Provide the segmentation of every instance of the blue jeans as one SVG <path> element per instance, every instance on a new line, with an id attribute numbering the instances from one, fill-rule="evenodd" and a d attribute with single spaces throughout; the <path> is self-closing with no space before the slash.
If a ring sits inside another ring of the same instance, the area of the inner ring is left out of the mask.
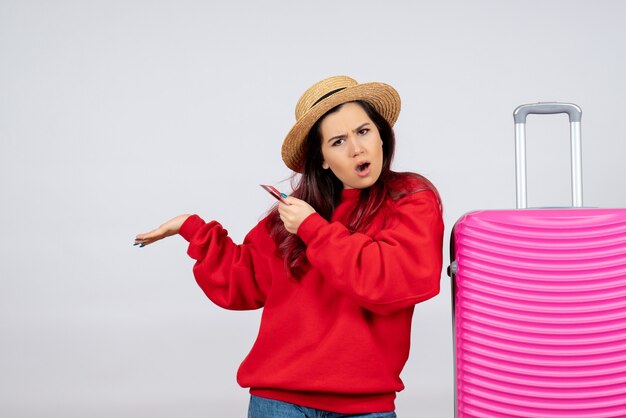
<path id="1" fill-rule="evenodd" d="M 268 399 L 252 395 L 250 401 L 248 413 L 248 418 L 340 418 L 344 417 L 359 418 L 396 418 L 395 412 L 372 413 L 358 414 L 344 414 L 320 410 L 301 406 L 281 401 Z"/>

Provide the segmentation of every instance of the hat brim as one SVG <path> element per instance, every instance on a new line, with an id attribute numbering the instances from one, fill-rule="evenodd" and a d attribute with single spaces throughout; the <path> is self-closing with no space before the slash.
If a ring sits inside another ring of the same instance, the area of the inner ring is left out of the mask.
<path id="1" fill-rule="evenodd" d="M 393 127 L 399 115 L 401 106 L 400 97 L 394 88 L 384 83 L 373 82 L 354 85 L 337 92 L 322 100 L 306 112 L 293 126 L 283 141 L 281 154 L 284 162 L 292 171 L 302 172 L 304 168 L 304 143 L 311 128 L 323 115 L 336 106 L 349 102 L 359 100 L 367 102 Z"/>

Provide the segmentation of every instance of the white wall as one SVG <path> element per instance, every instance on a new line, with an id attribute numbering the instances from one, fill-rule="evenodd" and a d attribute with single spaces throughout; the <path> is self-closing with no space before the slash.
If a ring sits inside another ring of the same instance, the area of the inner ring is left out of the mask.
<path id="1" fill-rule="evenodd" d="M 235 371 L 255 338 L 260 312 L 226 312 L 212 306 L 195 284 L 183 239 L 176 237 L 144 250 L 132 247 L 133 237 L 178 213 L 193 212 L 220 220 L 238 242 L 274 201 L 257 186 L 261 183 L 281 184 L 290 175 L 280 158 L 280 143 L 293 122 L 294 104 L 307 86 L 329 75 L 348 74 L 360 81 L 384 81 L 398 88 L 404 104 L 396 129 L 399 144 L 395 169 L 418 171 L 430 177 L 440 189 L 446 209 L 446 258 L 450 228 L 463 213 L 477 209 L 514 207 L 513 110 L 519 104 L 540 101 L 571 101 L 583 107 L 585 203 L 590 206 L 626 207 L 623 114 L 626 104 L 626 32 L 623 28 L 626 3 L 619 1 L 384 1 L 365 0 L 277 1 L 68 1 L 1 0 L 0 9 L 0 417 L 245 417 L 248 394 L 235 383 Z M 442 294 L 416 308 L 411 358 L 402 375 L 408 388 L 398 396 L 398 416 L 451 418 L 453 411 L 450 281 L 442 272 Z M 567 122 L 565 117 L 528 117 L 529 205 L 533 206 L 569 205 Z"/>

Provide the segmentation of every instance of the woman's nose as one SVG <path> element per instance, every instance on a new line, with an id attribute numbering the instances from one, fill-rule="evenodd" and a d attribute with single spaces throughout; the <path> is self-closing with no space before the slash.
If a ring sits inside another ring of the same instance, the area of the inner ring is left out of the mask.
<path id="1" fill-rule="evenodd" d="M 362 146 L 356 138 L 353 137 L 349 139 L 350 148 L 350 152 L 351 156 L 355 156 L 359 155 L 363 153 L 363 148 Z"/>

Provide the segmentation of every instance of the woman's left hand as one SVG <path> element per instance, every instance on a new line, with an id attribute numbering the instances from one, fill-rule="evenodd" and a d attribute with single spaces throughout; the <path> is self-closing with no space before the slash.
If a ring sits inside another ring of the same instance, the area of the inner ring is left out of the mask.
<path id="1" fill-rule="evenodd" d="M 287 231 L 293 234 L 296 234 L 299 227 L 304 220 L 311 214 L 316 212 L 313 207 L 304 201 L 293 197 L 288 197 L 284 199 L 290 204 L 279 203 L 278 208 L 281 220 L 282 220 Z"/>

